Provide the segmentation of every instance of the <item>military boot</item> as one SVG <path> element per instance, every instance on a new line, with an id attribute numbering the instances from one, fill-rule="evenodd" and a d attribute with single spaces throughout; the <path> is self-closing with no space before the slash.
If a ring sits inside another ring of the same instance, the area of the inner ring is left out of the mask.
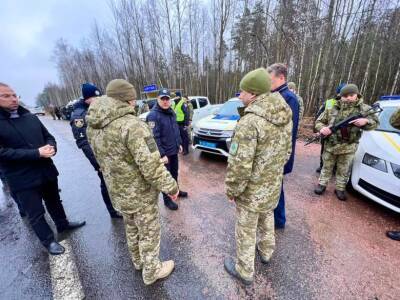
<path id="1" fill-rule="evenodd" d="M 242 282 L 243 284 L 248 285 L 252 284 L 253 280 L 252 278 L 245 278 L 240 275 L 237 271 L 236 269 L 234 260 L 230 258 L 226 258 L 224 262 L 224 266 L 226 271 L 232 276 L 236 278 Z"/>
<path id="2" fill-rule="evenodd" d="M 165 198 L 164 201 L 165 206 L 171 210 L 176 210 L 178 209 L 178 205 L 173 201 L 169 198 Z"/>
<path id="3" fill-rule="evenodd" d="M 341 190 L 335 190 L 335 194 L 339 200 L 344 201 L 346 201 L 347 198 L 345 192 Z"/>
<path id="4" fill-rule="evenodd" d="M 315 190 L 314 189 L 314 193 L 318 195 L 322 195 L 325 191 L 326 190 L 326 186 L 322 185 L 319 184 Z"/>
<path id="5" fill-rule="evenodd" d="M 147 281 L 149 282 L 144 281 L 145 284 L 148 285 L 152 284 L 158 280 L 161 279 L 168 277 L 172 272 L 174 268 L 174 262 L 173 260 L 169 260 L 161 263 L 161 267 L 155 275 L 154 279 L 151 281 Z"/>

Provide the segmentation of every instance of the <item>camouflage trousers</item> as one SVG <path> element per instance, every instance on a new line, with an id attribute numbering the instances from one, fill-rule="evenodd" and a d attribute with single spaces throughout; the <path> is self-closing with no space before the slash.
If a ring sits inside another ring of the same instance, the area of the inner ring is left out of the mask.
<path id="1" fill-rule="evenodd" d="M 263 213 L 258 213 L 250 211 L 240 206 L 237 206 L 236 211 L 236 225 L 235 229 L 236 245 L 237 258 L 235 267 L 237 272 L 244 278 L 251 280 L 254 275 L 254 265 L 257 237 L 257 228 L 259 232 L 259 241 L 257 246 L 261 255 L 268 260 L 270 259 L 274 251 L 275 246 L 274 217 L 273 210 Z"/>
<path id="2" fill-rule="evenodd" d="M 127 242 L 133 264 L 136 270 L 143 269 L 142 276 L 145 283 L 152 282 L 161 266 L 159 258 L 160 244 L 160 231 L 159 212 L 158 201 L 155 201 L 136 213 L 132 214 L 124 214 L 124 218 Z"/>
<path id="3" fill-rule="evenodd" d="M 327 186 L 332 176 L 333 169 L 336 163 L 336 189 L 341 191 L 345 190 L 347 183 L 349 179 L 350 168 L 354 157 L 354 153 L 342 154 L 334 154 L 328 151 L 324 151 L 323 156 L 323 167 L 320 174 L 319 183 L 320 185 Z"/>

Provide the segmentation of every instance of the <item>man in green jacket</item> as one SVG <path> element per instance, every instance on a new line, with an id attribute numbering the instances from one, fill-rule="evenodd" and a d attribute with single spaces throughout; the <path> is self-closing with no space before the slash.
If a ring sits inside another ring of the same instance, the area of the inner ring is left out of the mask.
<path id="1" fill-rule="evenodd" d="M 169 194 L 172 200 L 176 200 L 179 190 L 176 182 L 164 166 L 149 127 L 137 117 L 134 109 L 136 98 L 136 92 L 133 86 L 125 80 L 118 79 L 110 81 L 106 89 L 106 96 L 100 97 L 90 107 L 86 118 L 88 123 L 87 136 L 103 173 L 114 207 L 123 214 L 128 245 L 134 267 L 141 271 L 145 285 L 153 284 L 156 280 L 166 277 L 173 271 L 174 261 L 159 262 L 160 240 L 160 229 L 158 199 L 160 191 Z"/>
<path id="2" fill-rule="evenodd" d="M 225 181 L 227 197 L 236 204 L 236 245 L 237 257 L 236 262 L 230 258 L 225 259 L 225 268 L 228 273 L 247 284 L 251 284 L 254 276 L 254 265 L 256 242 L 256 232 L 258 228 L 260 234 L 257 248 L 263 262 L 268 263 L 273 253 L 275 245 L 274 228 L 274 212 L 280 196 L 284 165 L 290 156 L 291 151 L 292 119 L 292 112 L 290 107 L 279 93 L 270 93 L 271 87 L 271 81 L 270 76 L 265 69 L 261 68 L 248 73 L 242 80 L 240 84 L 241 93 L 239 97 L 245 106 L 244 114 L 237 125 L 231 146 L 227 172 Z"/>

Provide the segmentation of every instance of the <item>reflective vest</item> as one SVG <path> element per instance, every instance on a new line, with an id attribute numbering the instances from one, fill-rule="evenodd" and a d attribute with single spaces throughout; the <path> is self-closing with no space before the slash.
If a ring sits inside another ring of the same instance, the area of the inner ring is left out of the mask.
<path id="1" fill-rule="evenodd" d="M 328 110 L 333 108 L 336 103 L 337 100 L 334 98 L 326 100 L 325 107 L 325 109 L 329 109 Z"/>
<path id="2" fill-rule="evenodd" d="M 172 109 L 175 111 L 176 117 L 177 122 L 184 122 L 185 116 L 184 112 L 182 108 L 182 107 L 185 102 L 182 98 L 178 103 L 179 104 L 175 104 L 175 102 L 172 103 Z"/>

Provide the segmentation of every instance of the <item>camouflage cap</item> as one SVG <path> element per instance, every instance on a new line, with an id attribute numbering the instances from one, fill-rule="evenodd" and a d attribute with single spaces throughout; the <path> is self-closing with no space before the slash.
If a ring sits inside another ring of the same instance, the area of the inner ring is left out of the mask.
<path id="1" fill-rule="evenodd" d="M 295 83 L 293 82 L 288 82 L 288 84 L 287 84 L 289 89 L 296 90 L 297 88 Z"/>
<path id="2" fill-rule="evenodd" d="M 358 85 L 352 84 L 346 84 L 340 91 L 340 96 L 343 96 L 351 94 L 359 94 L 359 90 L 357 86 Z"/>
<path id="3" fill-rule="evenodd" d="M 107 84 L 106 91 L 106 95 L 113 98 L 124 102 L 128 102 L 136 99 L 137 95 L 134 86 L 127 81 L 123 79 L 115 79 L 111 81 Z"/>
<path id="4" fill-rule="evenodd" d="M 268 74 L 266 69 L 262 68 L 258 68 L 246 74 L 242 79 L 240 83 L 240 89 L 244 91 L 258 95 L 270 92 L 271 88 L 271 79 L 269 74 Z"/>

